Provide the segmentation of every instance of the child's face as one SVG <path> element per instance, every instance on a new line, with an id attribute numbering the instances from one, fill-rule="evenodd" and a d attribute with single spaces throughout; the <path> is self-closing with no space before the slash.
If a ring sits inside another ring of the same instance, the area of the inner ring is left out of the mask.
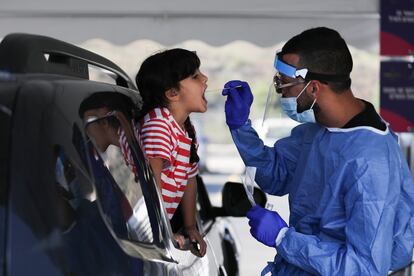
<path id="1" fill-rule="evenodd" d="M 201 72 L 201 71 L 197 69 L 194 74 L 180 81 L 180 87 L 179 91 L 180 97 L 180 102 L 183 109 L 189 113 L 194 112 L 199 112 L 203 113 L 203 112 L 207 111 L 207 101 L 204 96 L 205 91 L 207 87 L 207 83 L 208 77 Z"/>

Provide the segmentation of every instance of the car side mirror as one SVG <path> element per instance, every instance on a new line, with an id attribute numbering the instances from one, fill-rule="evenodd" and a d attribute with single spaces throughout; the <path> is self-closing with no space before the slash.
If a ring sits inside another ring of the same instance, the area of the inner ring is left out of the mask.
<path id="1" fill-rule="evenodd" d="M 222 193 L 222 204 L 224 211 L 227 216 L 242 217 L 246 216 L 246 214 L 252 206 L 246 194 L 243 184 L 238 182 L 226 182 L 223 188 Z M 255 202 L 259 205 L 265 207 L 267 201 L 267 197 L 265 193 L 260 189 L 258 187 L 254 187 L 254 191 L 253 196 Z"/>

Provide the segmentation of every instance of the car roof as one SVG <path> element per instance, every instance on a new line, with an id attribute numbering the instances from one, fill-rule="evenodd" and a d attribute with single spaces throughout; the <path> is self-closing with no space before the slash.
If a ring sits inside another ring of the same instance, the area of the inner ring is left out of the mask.
<path id="1" fill-rule="evenodd" d="M 137 89 L 134 83 L 123 70 L 111 61 L 99 55 L 71 44 L 53 38 L 37 35 L 18 33 L 14 33 L 6 36 L 0 43 L 0 71 L 5 71 L 11 73 L 33 73 L 56 74 L 81 78 L 85 79 L 89 79 L 89 66 L 96 66 L 112 73 L 115 77 L 116 84 L 118 85 Z"/>

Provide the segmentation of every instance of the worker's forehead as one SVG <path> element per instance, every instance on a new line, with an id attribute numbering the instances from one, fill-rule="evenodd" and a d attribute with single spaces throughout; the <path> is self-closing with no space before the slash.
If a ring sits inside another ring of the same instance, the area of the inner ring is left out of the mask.
<path id="1" fill-rule="evenodd" d="M 294 67 L 298 67 L 296 66 L 298 65 L 300 60 L 300 56 L 298 54 L 294 54 L 290 53 L 288 54 L 284 54 L 280 59 L 284 62 Z"/>

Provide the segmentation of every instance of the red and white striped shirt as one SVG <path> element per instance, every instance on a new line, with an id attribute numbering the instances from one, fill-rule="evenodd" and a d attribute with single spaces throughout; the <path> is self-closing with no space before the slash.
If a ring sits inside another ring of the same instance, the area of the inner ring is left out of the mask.
<path id="1" fill-rule="evenodd" d="M 155 108 L 145 115 L 141 122 L 140 137 L 144 152 L 148 158 L 162 158 L 166 161 L 161 173 L 161 188 L 162 196 L 169 218 L 171 219 L 175 211 L 183 196 L 188 179 L 194 177 L 198 172 L 198 163 L 189 164 L 190 152 L 192 139 L 188 135 L 186 131 L 180 128 L 170 112 L 167 108 Z"/>

